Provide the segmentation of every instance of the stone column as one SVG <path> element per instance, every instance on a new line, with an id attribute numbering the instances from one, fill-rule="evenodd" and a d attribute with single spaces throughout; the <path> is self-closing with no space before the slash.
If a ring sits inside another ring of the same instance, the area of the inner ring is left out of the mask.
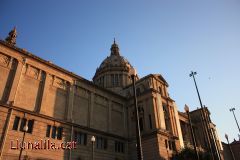
<path id="1" fill-rule="evenodd" d="M 51 84 L 51 76 L 53 75 L 51 75 L 47 73 L 46 73 L 44 82 L 43 86 L 44 85 L 43 89 L 43 93 L 41 103 L 41 105 L 39 109 L 39 113 L 44 114 L 46 114 L 47 103 L 46 99 L 47 100 L 48 93 L 49 89 L 49 87 Z"/>
<path id="2" fill-rule="evenodd" d="M 70 83 L 69 85 L 68 98 L 68 103 L 66 111 L 67 111 L 67 118 L 66 116 L 67 121 L 73 122 L 73 117 L 72 115 L 73 113 L 74 99 L 75 85 Z"/>
<path id="3" fill-rule="evenodd" d="M 24 59 L 21 61 L 18 60 L 18 61 L 14 77 L 13 76 L 13 80 L 10 91 L 7 102 L 10 103 L 14 104 L 14 100 L 15 100 L 16 93 L 20 80 L 23 68 L 23 67 L 25 64 L 26 60 Z"/>
<path id="4" fill-rule="evenodd" d="M 38 80 L 40 81 L 39 84 L 38 92 L 36 101 L 35 105 L 35 109 L 33 109 L 37 112 L 39 112 L 41 107 L 42 100 L 44 87 L 45 83 L 46 76 L 46 72 L 45 72 L 41 70 L 39 71 Z"/>
<path id="5" fill-rule="evenodd" d="M 155 119 L 154 118 L 154 123 L 156 127 L 156 128 L 160 128 L 160 119 L 159 121 L 160 117 L 157 104 L 156 102 L 156 98 L 153 96 L 152 98 L 151 96 L 150 106 L 154 107 L 153 108 L 153 115 Z"/>
<path id="6" fill-rule="evenodd" d="M 174 112 L 175 115 L 174 115 L 176 119 L 176 125 L 178 133 L 179 140 L 180 144 L 180 147 L 183 148 L 184 146 L 182 133 L 180 123 L 178 112 L 175 102 L 173 102 L 173 106 Z"/>
<path id="7" fill-rule="evenodd" d="M 161 96 L 157 95 L 156 98 L 156 103 L 158 110 L 158 112 L 160 116 L 160 128 L 162 129 L 166 129 L 166 127 L 164 115 L 162 103 Z"/>

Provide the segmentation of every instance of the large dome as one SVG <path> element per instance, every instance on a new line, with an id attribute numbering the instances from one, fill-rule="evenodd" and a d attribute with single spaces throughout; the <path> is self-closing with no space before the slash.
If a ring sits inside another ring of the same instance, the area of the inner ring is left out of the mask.
<path id="1" fill-rule="evenodd" d="M 111 47 L 111 52 L 110 56 L 109 56 L 103 60 L 103 61 L 100 65 L 96 70 L 96 72 L 93 78 L 93 82 L 96 84 L 106 88 L 110 88 L 112 90 L 118 90 L 118 92 L 120 88 L 122 88 L 128 84 L 129 84 L 129 72 L 131 68 L 133 68 L 131 64 L 129 63 L 127 59 L 120 55 L 119 48 L 114 39 L 114 42 Z"/>

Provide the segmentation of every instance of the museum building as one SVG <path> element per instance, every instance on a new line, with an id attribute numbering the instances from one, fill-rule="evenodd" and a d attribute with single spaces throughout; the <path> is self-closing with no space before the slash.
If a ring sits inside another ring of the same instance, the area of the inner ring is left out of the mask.
<path id="1" fill-rule="evenodd" d="M 114 41 L 110 50 L 110 54 L 100 65 L 97 69 L 92 82 L 82 77 L 64 69 L 29 52 L 16 46 L 16 28 L 14 28 L 5 40 L 0 40 L 0 160 L 13 160 L 18 159 L 20 154 L 22 159 L 45 160 L 91 160 L 94 156 L 94 160 L 136 160 L 136 127 L 132 82 L 130 76 L 130 71 L 134 67 L 120 53 L 118 44 Z M 152 160 L 171 159 L 173 155 L 180 151 L 183 147 L 193 147 L 188 118 L 186 113 L 179 112 L 175 102 L 168 94 L 168 84 L 161 74 L 150 74 L 144 77 L 140 77 L 136 76 L 136 92 L 137 96 L 139 120 L 142 142 L 142 147 L 144 160 Z M 208 150 L 208 145 L 203 133 L 203 129 L 201 117 L 202 109 L 197 109 L 189 113 L 192 117 L 194 131 L 197 143 L 198 150 Z M 210 113 L 207 109 L 203 112 L 208 116 L 208 123 L 211 128 L 209 131 L 209 141 L 213 154 L 220 155 L 222 151 L 221 141 L 216 131 L 216 126 L 211 122 Z M 21 149 L 23 138 L 25 149 Z"/>

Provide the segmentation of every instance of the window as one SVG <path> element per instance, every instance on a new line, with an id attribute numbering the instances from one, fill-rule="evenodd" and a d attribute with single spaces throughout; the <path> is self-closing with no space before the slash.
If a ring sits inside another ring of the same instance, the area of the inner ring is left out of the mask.
<path id="1" fill-rule="evenodd" d="M 32 133 L 33 130 L 34 120 L 28 120 L 25 118 L 21 118 L 17 116 L 16 116 L 14 120 L 13 127 L 12 129 L 17 131 L 18 129 L 23 132 L 24 132 L 24 127 L 27 123 L 28 129 L 26 132 L 28 133 Z M 20 126 L 19 128 L 19 124 L 20 122 Z"/>
<path id="2" fill-rule="evenodd" d="M 46 137 L 50 137 L 51 125 L 49 125 L 47 126 Z"/>
<path id="3" fill-rule="evenodd" d="M 172 148 L 175 152 L 176 150 L 176 146 L 175 141 L 172 141 Z"/>
<path id="4" fill-rule="evenodd" d="M 56 137 L 59 141 L 60 140 L 62 139 L 63 127 L 59 127 L 48 125 L 47 124 L 46 137 L 50 137 L 51 134 L 51 138 L 56 139 Z"/>
<path id="5" fill-rule="evenodd" d="M 33 128 L 34 120 L 28 120 L 28 128 L 27 133 L 32 133 Z"/>
<path id="6" fill-rule="evenodd" d="M 115 85 L 118 86 L 119 86 L 119 79 L 118 74 L 115 74 Z"/>
<path id="7" fill-rule="evenodd" d="M 60 140 L 62 139 L 62 134 L 63 128 L 62 127 L 58 127 L 57 132 L 57 139 Z"/>
<path id="8" fill-rule="evenodd" d="M 77 144 L 86 145 L 87 143 L 87 134 L 85 133 L 75 131 L 74 135 L 76 135 L 74 137 L 76 143 L 77 141 Z"/>
<path id="9" fill-rule="evenodd" d="M 165 140 L 166 148 L 168 147 L 170 151 L 171 150 L 176 151 L 176 145 L 174 140 Z"/>
<path id="10" fill-rule="evenodd" d="M 102 149 L 106 150 L 107 148 L 107 139 L 102 137 L 96 137 L 96 148 L 101 149 Z"/>
<path id="11" fill-rule="evenodd" d="M 104 75 L 102 78 L 102 82 L 101 84 L 104 88 L 105 79 Z"/>
<path id="12" fill-rule="evenodd" d="M 123 142 L 115 141 L 115 152 L 124 153 L 124 143 Z"/>
<path id="13" fill-rule="evenodd" d="M 51 138 L 55 139 L 56 137 L 56 133 L 57 129 L 56 126 L 53 126 L 52 129 L 52 133 Z"/>
<path id="14" fill-rule="evenodd" d="M 152 121 L 150 113 L 149 116 L 149 128 L 152 129 Z"/>
<path id="15" fill-rule="evenodd" d="M 169 141 L 165 140 L 165 147 L 168 148 L 168 142 Z"/>
<path id="16" fill-rule="evenodd" d="M 123 81 L 123 76 L 121 75 L 119 75 L 119 85 L 122 85 Z"/>
<path id="17" fill-rule="evenodd" d="M 111 74 L 111 85 L 114 86 L 114 76 L 115 75 Z"/>
<path id="18" fill-rule="evenodd" d="M 20 131 L 24 132 L 24 130 L 23 129 L 26 124 L 27 120 L 28 119 L 22 118 L 20 127 Z"/>
<path id="19" fill-rule="evenodd" d="M 171 141 L 168 141 L 170 151 L 171 149 L 172 151 L 172 145 Z"/>
<path id="20" fill-rule="evenodd" d="M 11 129 L 15 130 L 18 130 L 19 123 L 20 119 L 20 117 L 16 116 L 14 120 L 13 128 Z"/>

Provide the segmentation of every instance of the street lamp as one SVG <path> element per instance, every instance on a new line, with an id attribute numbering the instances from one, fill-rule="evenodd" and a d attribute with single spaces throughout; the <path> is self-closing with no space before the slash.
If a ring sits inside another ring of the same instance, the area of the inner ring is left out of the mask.
<path id="1" fill-rule="evenodd" d="M 28 130 L 27 119 L 24 127 L 23 126 L 23 130 L 24 134 L 23 132 L 23 137 L 22 141 L 21 146 L 19 157 L 19 160 L 21 160 L 21 157 L 24 146 L 23 144 L 24 144 L 25 135 Z M 24 116 L 25 118 L 25 113 Z"/>
<path id="2" fill-rule="evenodd" d="M 207 142 L 207 144 L 209 148 L 211 155 L 212 159 L 214 159 L 213 154 L 213 152 L 210 140 L 211 139 L 210 137 L 209 130 L 207 122 L 207 117 L 206 117 L 204 109 L 202 103 L 199 91 L 198 90 L 197 84 L 195 79 L 195 75 L 198 73 L 196 72 L 191 71 L 190 75 L 188 76 L 193 77 L 194 82 L 195 86 L 198 96 L 199 102 L 200 102 L 202 117 L 203 121 L 202 124 L 204 131 L 204 132 L 206 136 L 205 138 Z"/>
<path id="3" fill-rule="evenodd" d="M 96 138 L 95 140 L 95 136 L 93 136 L 91 137 L 92 147 L 92 160 L 94 160 L 94 145 Z"/>
<path id="4" fill-rule="evenodd" d="M 228 135 L 226 134 L 225 133 L 225 137 L 227 141 L 229 148 L 230 151 L 232 156 L 232 159 L 235 160 L 235 158 L 230 144 L 229 143 Z"/>
<path id="5" fill-rule="evenodd" d="M 238 122 L 236 118 L 235 114 L 234 110 L 235 112 L 235 108 L 231 108 L 230 111 L 231 112 L 233 112 L 234 117 L 239 130 L 239 134 L 240 132 L 240 128 Z"/>
<path id="6" fill-rule="evenodd" d="M 193 129 L 192 124 L 192 123 L 189 111 L 189 108 L 185 103 L 185 107 L 184 108 L 188 116 L 188 120 L 190 125 L 191 135 L 194 147 L 196 158 L 197 156 L 197 160 L 199 160 L 199 156 L 196 146 L 196 141 Z"/>
<path id="7" fill-rule="evenodd" d="M 143 160 L 142 146 L 141 141 L 140 125 L 139 124 L 139 117 L 137 105 L 137 99 L 136 92 L 135 79 L 137 74 L 135 69 L 133 68 L 131 68 L 129 72 L 130 75 L 132 80 L 132 83 L 133 87 L 132 85 L 134 96 L 134 102 L 135 112 L 136 128 L 136 132 L 137 148 L 137 154 L 138 160 Z"/>

